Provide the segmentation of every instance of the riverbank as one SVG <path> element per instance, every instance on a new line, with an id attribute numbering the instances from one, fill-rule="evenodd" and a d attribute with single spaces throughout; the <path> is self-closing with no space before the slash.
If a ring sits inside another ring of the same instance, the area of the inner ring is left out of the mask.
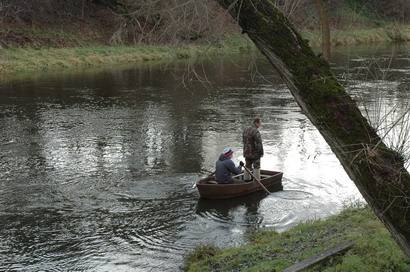
<path id="1" fill-rule="evenodd" d="M 61 69 L 71 69 L 109 65 L 146 62 L 151 61 L 185 59 L 206 55 L 210 56 L 214 55 L 232 53 L 238 53 L 244 51 L 249 51 L 253 46 L 249 39 L 238 36 L 234 36 L 222 42 L 215 44 L 190 45 L 174 46 L 149 45 L 127 46 L 88 46 L 68 48 L 14 48 L 0 49 L 0 75 L 6 76 L 14 74 Z"/>
<path id="2" fill-rule="evenodd" d="M 356 207 L 346 209 L 338 215 L 330 217 L 328 219 L 299 224 L 293 228 L 283 233 L 277 233 L 271 230 L 257 231 L 249 235 L 249 243 L 240 247 L 220 249 L 210 245 L 200 246 L 187 257 L 185 269 L 187 271 L 281 271 L 297 262 L 318 254 L 333 246 L 346 241 L 354 241 L 355 245 L 345 255 L 333 257 L 323 263 L 312 267 L 309 271 L 392 271 L 401 272 L 410 271 L 410 260 L 406 258 L 383 225 L 374 215 L 368 207 Z"/>
<path id="3" fill-rule="evenodd" d="M 80 47 L 52 48 L 33 48 L 29 47 L 17 48 L 0 48 L 0 76 L 8 76 L 17 74 L 41 71 L 71 69 L 100 66 L 133 63 L 138 63 L 150 61 L 185 59 L 206 55 L 213 56 L 220 54 L 247 52 L 255 49 L 253 44 L 245 35 L 234 35 L 222 41 L 206 44 L 195 44 L 174 46 L 156 45 L 118 46 L 96 45 L 84 45 Z M 347 46 L 361 44 L 365 44 L 395 42 L 406 42 L 410 41 L 410 26 L 403 25 L 399 26 L 391 26 L 384 28 L 358 29 L 347 31 L 336 30 L 332 32 L 332 42 L 333 46 Z M 306 31 L 301 34 L 307 38 L 313 47 L 319 47 L 321 40 L 319 32 L 308 32 Z"/>
<path id="4" fill-rule="evenodd" d="M 410 42 L 410 25 L 388 24 L 382 27 L 372 28 L 359 28 L 347 30 L 341 30 L 337 29 L 331 31 L 331 43 L 333 47 L 342 46 L 348 46 L 365 44 L 386 43 L 397 43 Z M 319 32 L 315 32 L 303 31 L 302 34 L 305 38 L 309 40 L 311 46 L 319 47 L 321 44 L 321 35 Z"/>

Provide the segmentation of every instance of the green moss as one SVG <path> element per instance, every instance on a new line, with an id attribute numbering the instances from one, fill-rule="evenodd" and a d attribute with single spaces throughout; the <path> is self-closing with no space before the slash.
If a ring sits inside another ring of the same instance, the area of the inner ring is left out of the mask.
<path id="1" fill-rule="evenodd" d="M 300 224 L 283 233 L 277 233 L 271 230 L 264 230 L 251 233 L 248 238 L 248 244 L 235 248 L 217 249 L 211 246 L 197 248 L 186 261 L 186 271 L 280 271 L 298 261 L 308 258 L 325 250 L 339 243 L 350 240 L 355 241 L 355 246 L 344 255 L 334 257 L 312 268 L 308 271 L 398 271 L 410 271 L 410 260 L 407 259 L 381 223 L 367 207 L 348 208 L 338 215 L 329 218 L 325 220 L 319 220 Z"/>

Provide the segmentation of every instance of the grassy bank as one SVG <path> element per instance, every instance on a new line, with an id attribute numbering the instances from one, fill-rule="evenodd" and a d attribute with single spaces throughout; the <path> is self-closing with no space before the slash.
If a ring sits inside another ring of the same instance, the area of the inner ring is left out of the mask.
<path id="1" fill-rule="evenodd" d="M 151 45 L 125 46 L 104 46 L 86 45 L 79 47 L 55 48 L 0 48 L 0 76 L 7 76 L 15 74 L 40 71 L 70 69 L 108 65 L 134 63 L 159 60 L 171 60 L 196 57 L 202 55 L 213 55 L 231 53 L 245 52 L 254 49 L 252 42 L 243 35 L 235 35 L 221 42 L 212 43 L 208 44 L 171 46 Z M 364 44 L 387 42 L 410 41 L 410 26 L 403 25 L 399 26 L 390 25 L 383 28 L 364 29 L 360 29 L 345 31 L 338 30 L 332 32 L 332 43 L 334 46 Z M 303 35 L 310 41 L 312 46 L 319 46 L 321 41 L 319 32 L 311 32 L 303 31 Z"/>
<path id="2" fill-rule="evenodd" d="M 344 30 L 332 30 L 331 36 L 331 40 L 332 46 L 344 46 L 366 44 L 396 42 L 410 42 L 410 25 L 397 25 L 391 24 L 383 27 L 373 28 L 367 28 Z M 309 40 L 311 45 L 319 47 L 321 43 L 321 35 L 319 32 L 315 32 L 303 31 L 302 33 L 305 38 Z"/>
<path id="3" fill-rule="evenodd" d="M 326 262 L 312 267 L 309 271 L 393 271 L 410 271 L 410 260 L 405 257 L 382 224 L 366 206 L 356 208 L 348 208 L 340 214 L 327 219 L 301 224 L 283 233 L 277 233 L 273 231 L 258 231 L 249 235 L 249 243 L 241 247 L 221 249 L 210 246 L 200 246 L 186 258 L 186 271 L 281 271 L 297 262 L 319 253 L 337 244 L 348 240 L 355 241 L 355 246 L 344 255 L 333 257 Z"/>
<path id="4" fill-rule="evenodd" d="M 37 49 L 29 48 L 16 48 L 0 49 L 0 75 L 7 75 L 19 73 L 60 69 L 74 69 L 77 67 L 94 67 L 104 65 L 134 63 L 158 60 L 168 60 L 190 58 L 206 54 L 211 55 L 240 52 L 251 48 L 251 44 L 249 40 L 241 37 L 234 37 L 221 43 L 210 45 L 161 46 L 140 45 L 138 46 L 92 46 L 68 48 L 41 48 Z"/>

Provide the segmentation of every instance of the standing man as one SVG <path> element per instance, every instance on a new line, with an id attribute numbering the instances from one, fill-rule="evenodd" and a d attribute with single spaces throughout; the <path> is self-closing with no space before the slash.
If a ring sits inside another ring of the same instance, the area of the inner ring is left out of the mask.
<path id="1" fill-rule="evenodd" d="M 253 126 L 246 128 L 243 133 L 243 155 L 245 158 L 246 166 L 250 171 L 253 167 L 253 175 L 260 181 L 260 159 L 264 154 L 261 136 L 259 130 L 258 130 L 261 126 L 261 122 L 260 118 L 255 118 L 253 122 Z M 251 177 L 249 173 L 245 170 L 244 177 L 245 181 L 250 181 Z"/>
<path id="2" fill-rule="evenodd" d="M 241 173 L 242 171 L 242 166 L 245 164 L 241 161 L 238 167 L 237 168 L 232 160 L 233 152 L 234 151 L 230 148 L 225 148 L 216 163 L 216 165 L 215 178 L 218 184 L 224 184 L 231 183 L 233 182 L 232 175 L 232 174 L 237 175 Z"/>

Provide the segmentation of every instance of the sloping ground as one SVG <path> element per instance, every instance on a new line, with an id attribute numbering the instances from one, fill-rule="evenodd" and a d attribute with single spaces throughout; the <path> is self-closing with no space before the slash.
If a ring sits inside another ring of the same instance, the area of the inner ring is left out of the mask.
<path id="1" fill-rule="evenodd" d="M 348 272 L 357 271 L 390 271 L 405 272 L 410 271 L 410 260 L 407 259 L 381 223 L 367 207 L 347 208 L 340 214 L 327 219 L 301 224 L 283 233 L 277 233 L 269 230 L 256 232 L 250 235 L 248 244 L 237 248 L 219 249 L 208 245 L 199 247 L 188 256 L 185 269 L 189 271 L 281 271 L 295 263 L 322 252 L 331 247 L 345 241 L 351 240 L 355 242 L 355 246 L 342 256 L 333 257 L 324 263 L 312 267 L 309 271 L 344 271 Z"/>
<path id="2" fill-rule="evenodd" d="M 220 33 L 193 41 L 189 40 L 180 41 L 174 44 L 163 44 L 153 43 L 147 44 L 130 42 L 124 37 L 123 44 L 111 44 L 113 35 L 121 24 L 121 18 L 106 7 L 90 3 L 84 6 L 73 2 L 53 1 L 49 7 L 36 4 L 36 0 L 29 5 L 35 10 L 17 8 L 15 16 L 10 10 L 8 17 L 1 17 L 2 11 L 0 3 L 0 76 L 10 75 L 18 73 L 88 67 L 97 67 L 103 65 L 121 64 L 145 61 L 181 58 L 188 58 L 199 54 L 237 52 L 254 47 L 244 35 L 238 36 L 238 28 L 224 26 Z M 370 18 L 371 16 L 364 13 L 359 13 L 345 5 L 338 4 L 340 8 L 333 11 L 332 36 L 332 45 L 337 46 L 386 42 L 397 42 L 410 41 L 410 25 L 404 25 L 394 24 Z M 315 11 L 313 5 L 307 5 L 303 12 L 303 23 L 297 23 L 304 26 L 303 34 L 310 42 L 312 46 L 320 46 L 321 38 L 319 31 L 315 30 L 317 26 Z M 16 6 L 29 3 L 23 0 L 13 2 Z"/>
<path id="3" fill-rule="evenodd" d="M 0 48 L 51 48 L 64 48 L 69 47 L 84 46 L 92 44 L 108 44 L 109 34 L 109 30 L 104 30 L 92 27 L 92 25 L 84 24 L 77 24 L 78 28 L 73 30 L 73 26 L 63 28 L 40 26 L 29 27 L 20 25 L 0 24 Z"/>
<path id="4" fill-rule="evenodd" d="M 107 0 L 77 1 L 6 0 L 0 2 L 0 47 L 7 48 L 23 47 L 38 48 L 50 47 L 59 48 L 84 46 L 109 45 L 113 42 L 118 42 L 124 45 L 131 45 L 142 42 L 151 44 L 166 43 L 179 44 L 196 42 L 203 43 L 215 42 L 224 38 L 225 34 L 231 35 L 237 33 L 238 29 L 227 14 L 213 0 L 199 1 L 189 1 L 179 0 L 165 5 L 165 1 L 143 1 L 139 4 L 129 6 L 129 12 L 123 11 L 116 11 L 115 7 L 128 1 Z M 334 45 L 377 42 L 392 40 L 399 41 L 410 40 L 410 32 L 409 27 L 403 29 L 398 23 L 406 24 L 406 14 L 410 13 L 410 4 L 402 4 L 403 0 L 395 0 L 388 5 L 372 4 L 367 0 L 352 0 L 346 1 L 330 0 L 329 5 L 329 13 Z M 283 1 L 281 8 L 291 19 L 302 32 L 306 32 L 311 40 L 316 42 L 320 32 L 316 8 L 313 1 L 301 0 L 303 1 Z M 170 29 L 166 28 L 172 20 L 181 19 Z M 151 24 L 157 15 L 161 18 L 156 27 Z M 159 37 L 173 34 L 173 39 L 164 39 Z M 137 9 L 141 5 L 147 5 L 147 9 Z M 187 28 L 186 24 L 200 26 L 198 31 L 198 26 Z M 208 14 L 203 18 L 198 18 L 204 13 Z M 163 14 L 171 14 L 170 19 Z M 134 17 L 129 16 L 135 13 L 139 14 Z M 188 17 L 187 21 L 180 18 Z"/>

